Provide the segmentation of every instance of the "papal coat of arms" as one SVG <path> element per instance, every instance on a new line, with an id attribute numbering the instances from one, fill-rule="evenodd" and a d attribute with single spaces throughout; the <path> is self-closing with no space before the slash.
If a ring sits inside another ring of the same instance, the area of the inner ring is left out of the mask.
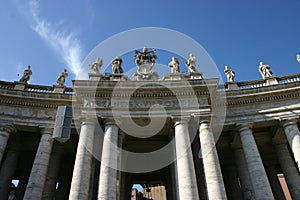
<path id="1" fill-rule="evenodd" d="M 155 60 L 157 59 L 156 52 L 156 50 L 154 49 L 150 51 L 145 47 L 141 50 L 143 51 L 136 50 L 135 53 L 134 59 L 135 59 L 138 69 L 133 75 L 133 79 L 136 80 L 158 80 L 158 74 L 152 70 L 155 64 Z"/>

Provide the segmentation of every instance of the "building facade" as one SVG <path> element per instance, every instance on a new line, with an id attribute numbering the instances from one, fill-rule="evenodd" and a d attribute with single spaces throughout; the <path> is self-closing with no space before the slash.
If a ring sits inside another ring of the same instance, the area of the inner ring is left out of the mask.
<path id="1" fill-rule="evenodd" d="M 121 73 L 102 75 L 96 69 L 89 75 L 90 79 L 73 81 L 73 88 L 67 88 L 62 84 L 55 86 L 44 86 L 29 84 L 25 82 L 0 82 L 0 199 L 108 199 L 178 199 L 182 200 L 195 199 L 300 199 L 300 135 L 299 131 L 300 97 L 300 74 L 272 77 L 254 81 L 238 82 L 231 81 L 220 85 L 217 78 L 203 79 L 201 72 L 173 73 L 166 75 L 160 80 L 149 64 L 154 61 L 145 56 L 149 63 L 137 62 L 139 68 L 132 81 Z M 70 125 L 57 122 L 66 120 L 66 114 L 59 116 L 58 107 L 73 107 L 73 118 Z M 170 148 L 160 157 L 149 157 L 149 153 L 158 151 L 168 144 Z M 142 196 L 136 190 L 132 190 L 132 184 L 140 184 L 145 188 Z M 154 125 L 160 128 L 156 131 L 152 130 Z"/>

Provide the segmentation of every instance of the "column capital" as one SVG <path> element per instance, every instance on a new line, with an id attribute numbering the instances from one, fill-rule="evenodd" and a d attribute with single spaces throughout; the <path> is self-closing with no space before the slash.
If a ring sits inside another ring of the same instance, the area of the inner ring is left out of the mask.
<path id="1" fill-rule="evenodd" d="M 81 125 L 88 124 L 94 124 L 98 122 L 98 121 L 97 117 L 93 116 L 88 116 L 80 118 Z"/>
<path id="2" fill-rule="evenodd" d="M 198 124 L 207 123 L 211 123 L 211 116 L 204 116 L 198 115 L 194 115 L 194 119 L 200 123 Z"/>
<path id="3" fill-rule="evenodd" d="M 236 129 L 239 133 L 240 132 L 247 130 L 252 130 L 253 124 L 251 123 L 247 124 L 237 124 Z"/>
<path id="4" fill-rule="evenodd" d="M 47 134 L 52 135 L 53 133 L 53 128 L 49 127 L 40 127 L 40 130 L 41 134 Z"/>
<path id="5" fill-rule="evenodd" d="M 187 125 L 190 120 L 190 116 L 173 116 L 171 117 L 173 124 L 174 122 L 174 126 L 180 125 L 181 124 L 185 124 Z"/>
<path id="6" fill-rule="evenodd" d="M 102 120 L 106 127 L 107 126 L 112 125 L 116 125 L 116 120 L 112 117 L 108 117 L 106 118 L 102 118 Z"/>
<path id="7" fill-rule="evenodd" d="M 288 119 L 280 120 L 280 126 L 284 128 L 290 125 L 297 125 L 297 119 L 293 118 L 295 119 Z"/>

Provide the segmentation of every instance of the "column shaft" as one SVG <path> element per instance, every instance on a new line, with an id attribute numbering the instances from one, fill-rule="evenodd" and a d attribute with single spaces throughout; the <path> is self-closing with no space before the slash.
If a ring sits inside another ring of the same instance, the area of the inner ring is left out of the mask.
<path id="1" fill-rule="evenodd" d="M 42 129 L 42 134 L 38 148 L 32 168 L 28 183 L 26 189 L 24 196 L 24 200 L 38 199 L 42 199 L 42 194 L 44 186 L 46 179 L 47 171 L 53 144 L 52 133 L 53 132 L 49 129 Z"/>
<path id="2" fill-rule="evenodd" d="M 277 143 L 279 144 L 275 144 L 275 146 L 279 162 L 283 172 L 291 195 L 293 199 L 297 199 L 300 198 L 300 177 L 296 167 L 295 167 L 293 159 L 291 156 L 287 146 L 287 144 L 283 143 Z"/>
<path id="3" fill-rule="evenodd" d="M 19 150 L 18 148 L 14 148 L 8 150 L 6 157 L 3 161 L 3 162 L 0 173 L 0 199 L 8 199 L 8 194 L 9 192 L 10 186 L 14 173 L 17 166 L 19 154 Z"/>
<path id="4" fill-rule="evenodd" d="M 0 128 L 0 163 L 1 165 L 2 158 L 5 151 L 6 147 L 10 134 L 14 132 L 14 128 L 11 126 L 8 126 Z"/>
<path id="5" fill-rule="evenodd" d="M 87 122 L 83 122 L 81 126 L 81 130 L 79 136 L 79 140 L 77 148 L 75 163 L 74 167 L 72 180 L 69 198 L 71 200 L 75 200 L 88 199 L 90 184 L 91 169 L 92 159 L 93 146 L 94 132 L 95 124 L 94 122 L 86 121 Z"/>
<path id="6" fill-rule="evenodd" d="M 295 120 L 287 120 L 282 122 L 282 127 L 283 125 L 284 131 L 286 136 L 291 149 L 292 149 L 293 155 L 295 160 L 297 164 L 298 170 L 300 173 L 300 133 L 297 124 Z"/>
<path id="7" fill-rule="evenodd" d="M 256 143 L 251 130 L 248 125 L 242 125 L 238 127 L 238 128 L 245 156 L 247 163 L 251 181 L 252 185 L 254 191 L 255 199 L 274 199 L 272 191 L 265 171 Z"/>
<path id="8" fill-rule="evenodd" d="M 197 185 L 195 172 L 192 153 L 191 148 L 191 143 L 189 137 L 188 122 L 186 121 L 179 121 L 175 122 L 175 143 L 177 163 L 177 173 L 178 179 L 179 195 L 179 199 L 182 200 L 194 200 L 199 199 L 199 197 Z"/>
<path id="9" fill-rule="evenodd" d="M 246 160 L 242 149 L 240 148 L 235 148 L 234 151 L 235 159 L 238 170 L 239 177 L 241 185 L 243 196 L 244 199 L 249 200 L 254 200 L 254 194 L 250 178 Z"/>
<path id="10" fill-rule="evenodd" d="M 212 200 L 213 199 L 227 199 L 226 194 L 225 188 L 221 171 L 220 165 L 216 148 L 216 144 L 214 138 L 214 136 L 210 128 L 209 122 L 207 121 L 203 121 L 200 125 L 199 138 L 200 136 L 201 152 L 202 156 L 205 175 L 206 183 L 207 187 L 208 199 Z"/>
<path id="11" fill-rule="evenodd" d="M 117 196 L 117 167 L 118 147 L 117 149 L 118 141 L 118 128 L 113 121 L 106 121 L 105 125 L 105 129 L 102 154 L 101 163 L 100 175 L 98 193 L 98 199 L 101 200 L 105 200 L 109 199 L 112 200 L 116 200 Z"/>
<path id="12" fill-rule="evenodd" d="M 51 157 L 48 168 L 48 171 L 44 188 L 42 196 L 42 199 L 54 199 L 52 198 L 56 195 L 55 194 L 56 185 L 58 181 L 58 176 L 60 168 L 61 160 L 62 147 L 61 146 L 57 146 L 55 145 L 52 152 Z"/>

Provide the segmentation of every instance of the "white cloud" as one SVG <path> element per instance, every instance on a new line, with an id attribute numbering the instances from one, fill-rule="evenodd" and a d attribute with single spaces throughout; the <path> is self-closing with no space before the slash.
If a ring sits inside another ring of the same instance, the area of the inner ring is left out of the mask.
<path id="1" fill-rule="evenodd" d="M 80 41 L 76 37 L 73 32 L 68 32 L 59 28 L 55 28 L 50 22 L 46 20 L 41 18 L 39 14 L 39 0 L 30 0 L 29 3 L 30 14 L 33 19 L 34 23 L 32 27 L 35 32 L 43 39 L 60 55 L 61 55 L 64 62 L 71 71 L 77 76 L 78 76 L 81 64 L 82 56 L 82 49 Z"/>

